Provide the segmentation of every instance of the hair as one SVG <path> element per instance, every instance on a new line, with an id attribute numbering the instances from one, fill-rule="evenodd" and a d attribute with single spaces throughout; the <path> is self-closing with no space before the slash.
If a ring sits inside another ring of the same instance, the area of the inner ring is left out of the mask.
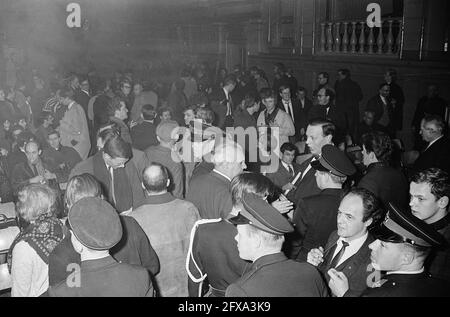
<path id="1" fill-rule="evenodd" d="M 223 82 L 223 86 L 231 85 L 231 84 L 235 85 L 236 84 L 236 80 L 234 76 L 230 75 L 226 77 L 225 77 Z"/>
<path id="2" fill-rule="evenodd" d="M 284 73 L 286 72 L 286 68 L 284 64 L 280 62 L 278 62 L 273 65 L 276 66 L 279 70 L 280 72 Z"/>
<path id="3" fill-rule="evenodd" d="M 233 206 L 239 205 L 242 201 L 243 195 L 248 193 L 252 193 L 262 198 L 275 195 L 276 190 L 275 186 L 270 179 L 261 174 L 252 172 L 247 172 L 238 175 L 234 177 L 231 183 L 231 193 Z"/>
<path id="4" fill-rule="evenodd" d="M 250 92 L 246 94 L 245 95 L 241 105 L 243 109 L 247 109 L 252 107 L 254 106 L 257 101 L 258 103 L 257 97 L 254 93 Z"/>
<path id="5" fill-rule="evenodd" d="M 322 75 L 324 77 L 328 80 L 329 78 L 329 73 L 325 72 L 321 72 L 317 75 L 319 76 Z"/>
<path id="6" fill-rule="evenodd" d="M 363 223 L 372 218 L 372 223 L 370 227 L 375 227 L 384 219 L 385 213 L 379 200 L 373 193 L 366 189 L 362 188 L 352 188 L 345 196 L 353 195 L 358 197 L 362 199 L 363 205 Z"/>
<path id="7" fill-rule="evenodd" d="M 73 90 L 70 88 L 65 87 L 60 90 L 60 94 L 59 92 L 60 97 L 64 98 L 68 98 L 72 99 L 74 98 L 74 94 L 75 94 Z"/>
<path id="8" fill-rule="evenodd" d="M 259 236 L 260 238 L 263 242 L 264 246 L 268 247 L 279 248 L 281 249 L 282 245 L 283 244 L 285 240 L 284 235 L 277 235 L 261 230 L 258 228 L 251 225 L 248 226 L 248 232 L 249 236 Z"/>
<path id="9" fill-rule="evenodd" d="M 286 85 L 281 85 L 279 88 L 279 93 L 281 94 L 283 90 L 288 89 L 290 89 L 290 86 Z"/>
<path id="10" fill-rule="evenodd" d="M 215 117 L 214 112 L 209 108 L 206 107 L 202 108 L 197 108 L 195 112 L 195 114 L 196 118 L 200 119 L 206 123 L 211 125 L 214 121 Z"/>
<path id="11" fill-rule="evenodd" d="M 83 198 L 88 197 L 102 197 L 102 189 L 100 184 L 95 177 L 90 174 L 85 173 L 80 175 L 72 177 L 67 184 L 66 191 L 64 197 L 64 204 L 67 209 L 67 213 L 73 205 L 78 201 Z"/>
<path id="12" fill-rule="evenodd" d="M 438 115 L 426 115 L 423 119 L 424 122 L 427 123 L 432 123 L 436 126 L 437 130 L 440 134 L 442 134 L 445 128 L 445 123 L 442 117 Z"/>
<path id="13" fill-rule="evenodd" d="M 172 116 L 172 114 L 173 112 L 171 108 L 167 106 L 162 106 L 164 107 L 160 107 L 158 110 L 159 117 L 160 116 L 162 116 L 164 112 L 170 112 Z"/>
<path id="14" fill-rule="evenodd" d="M 329 104 L 332 104 L 335 99 L 336 93 L 335 95 L 335 91 L 331 88 L 327 87 L 324 87 L 319 90 L 319 91 L 323 89 L 325 91 L 325 95 L 330 98 L 329 100 Z"/>
<path id="15" fill-rule="evenodd" d="M 54 135 L 55 133 L 59 138 L 60 136 L 60 135 L 59 131 L 55 129 L 51 129 L 48 133 L 47 135 L 47 139 L 50 135 Z"/>
<path id="16" fill-rule="evenodd" d="M 375 131 L 364 134 L 362 137 L 362 144 L 365 148 L 368 153 L 373 152 L 378 160 L 378 161 L 386 163 L 390 162 L 393 151 L 393 146 L 392 142 L 390 138 L 386 133 L 378 131 Z"/>
<path id="17" fill-rule="evenodd" d="M 346 77 L 346 78 L 350 78 L 351 75 L 350 70 L 346 69 L 340 69 L 339 68 L 338 73 L 340 73 Z"/>
<path id="18" fill-rule="evenodd" d="M 385 83 L 383 83 L 379 85 L 379 89 L 380 91 L 383 87 L 387 86 L 390 87 L 389 84 Z"/>
<path id="19" fill-rule="evenodd" d="M 145 188 L 148 192 L 161 192 L 167 189 L 167 182 L 169 178 L 169 174 L 167 168 L 162 165 L 158 163 L 152 163 L 147 167 L 146 167 L 143 173 L 143 184 Z M 153 175 L 148 175 L 147 171 L 154 167 L 158 168 L 158 174 L 154 173 Z"/>
<path id="20" fill-rule="evenodd" d="M 397 71 L 393 69 L 387 69 L 386 73 L 387 73 L 395 80 L 397 76 Z"/>
<path id="21" fill-rule="evenodd" d="M 121 109 L 122 105 L 123 99 L 119 97 L 113 97 L 107 104 L 106 111 L 108 115 L 108 116 L 112 117 L 115 115 L 116 111 L 118 111 Z"/>
<path id="22" fill-rule="evenodd" d="M 146 104 L 142 106 L 141 112 L 143 116 L 144 120 L 151 120 L 155 118 L 155 114 L 156 114 L 154 106 L 150 104 Z"/>
<path id="23" fill-rule="evenodd" d="M 30 184 L 21 189 L 18 193 L 18 199 L 16 207 L 18 213 L 21 218 L 28 222 L 34 221 L 39 217 L 43 215 L 48 216 L 55 216 L 56 210 L 56 195 L 55 191 L 48 186 L 44 184 Z"/>
<path id="24" fill-rule="evenodd" d="M 298 86 L 297 91 L 298 92 L 305 92 L 305 95 L 307 91 L 305 87 L 301 86 Z"/>
<path id="25" fill-rule="evenodd" d="M 103 149 L 104 153 L 108 154 L 111 158 L 119 158 L 130 159 L 132 156 L 132 149 L 130 144 L 126 142 L 116 133 L 110 135 L 105 141 Z"/>
<path id="26" fill-rule="evenodd" d="M 121 80 L 120 84 L 120 88 L 123 88 L 125 84 L 129 84 L 132 89 L 132 85 L 131 81 L 125 78 L 126 79 Z"/>
<path id="27" fill-rule="evenodd" d="M 417 173 L 412 176 L 411 181 L 418 184 L 422 183 L 426 183 L 430 185 L 431 189 L 431 193 L 436 197 L 436 201 L 445 196 L 450 199 L 450 177 L 448 173 L 438 168 L 430 168 L 423 171 Z"/>
<path id="28" fill-rule="evenodd" d="M 287 142 L 283 144 L 280 149 L 280 152 L 284 154 L 285 151 L 295 151 L 295 153 L 296 153 L 298 149 L 297 148 L 294 144 Z"/>
<path id="29" fill-rule="evenodd" d="M 276 96 L 274 90 L 270 88 L 262 88 L 260 91 L 260 97 L 262 100 L 270 98 L 276 98 Z"/>
<path id="30" fill-rule="evenodd" d="M 329 135 L 334 136 L 336 132 L 336 127 L 334 123 L 328 120 L 318 119 L 317 120 L 313 120 L 308 124 L 311 126 L 321 126 L 322 128 L 323 136 L 325 137 Z"/>

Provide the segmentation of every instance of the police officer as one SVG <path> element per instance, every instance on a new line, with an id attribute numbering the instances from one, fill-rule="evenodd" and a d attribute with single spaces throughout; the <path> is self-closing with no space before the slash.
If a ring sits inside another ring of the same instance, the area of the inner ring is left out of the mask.
<path id="1" fill-rule="evenodd" d="M 228 287 L 226 291 L 226 297 L 298 297 L 302 296 L 315 297 L 327 296 L 327 288 L 318 271 L 307 263 L 301 263 L 287 259 L 281 250 L 285 234 L 293 231 L 293 227 L 289 223 L 278 211 L 264 200 L 253 194 L 245 194 L 242 201 L 242 209 L 237 216 L 230 219 L 231 223 L 236 224 L 238 233 L 235 238 L 241 259 L 254 262 L 246 268 L 242 277 Z"/>
<path id="2" fill-rule="evenodd" d="M 378 270 L 388 272 L 381 280 L 374 276 L 373 282 L 361 296 L 380 297 L 407 297 L 450 296 L 450 287 L 445 281 L 432 278 L 424 269 L 424 263 L 432 248 L 446 247 L 445 239 L 429 225 L 409 213 L 401 210 L 390 203 L 388 214 L 382 225 L 374 231 L 375 241 L 370 245 L 372 265 Z M 344 274 L 330 269 L 330 287 L 335 295 L 342 296 L 348 287 L 347 278 Z"/>
<path id="3" fill-rule="evenodd" d="M 293 219 L 298 239 L 294 239 L 292 249 L 291 257 L 301 261 L 306 261 L 308 252 L 312 249 L 324 245 L 327 241 L 329 236 L 337 227 L 336 217 L 338 208 L 342 197 L 344 193 L 343 186 L 349 177 L 356 173 L 356 168 L 347 156 L 343 152 L 333 145 L 328 144 L 322 147 L 322 156 L 317 160 L 310 163 L 315 172 L 316 183 L 321 190 L 320 194 L 304 198 L 299 200 Z"/>

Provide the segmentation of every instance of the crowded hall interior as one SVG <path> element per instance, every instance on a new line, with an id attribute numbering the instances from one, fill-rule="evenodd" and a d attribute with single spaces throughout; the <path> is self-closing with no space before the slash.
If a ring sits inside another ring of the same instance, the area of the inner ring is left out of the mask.
<path id="1" fill-rule="evenodd" d="M 450 297 L 450 0 L 10 0 L 0 0 L 0 297 L 372 297 Z"/>

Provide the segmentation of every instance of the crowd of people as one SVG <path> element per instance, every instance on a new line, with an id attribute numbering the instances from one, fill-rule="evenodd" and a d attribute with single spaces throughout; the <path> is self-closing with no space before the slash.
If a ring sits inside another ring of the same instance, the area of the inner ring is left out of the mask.
<path id="1" fill-rule="evenodd" d="M 363 91 L 347 69 L 340 69 L 334 87 L 329 81 L 329 74 L 321 71 L 311 97 L 282 62 L 273 66 L 273 83 L 259 67 L 209 70 L 206 64 L 188 65 L 174 82 L 162 90 L 160 84 L 139 79 L 132 71 L 116 72 L 113 78 L 104 78 L 95 73 L 45 77 L 36 72 L 17 80 L 15 86 L 0 87 L 0 203 L 15 202 L 20 232 L 10 247 L 6 260 L 12 281 L 11 296 L 174 296 L 260 297 L 425 296 L 450 296 L 450 143 L 444 115 L 448 105 L 438 94 L 436 85 L 430 85 L 427 96 L 420 99 L 414 118 L 415 152 L 405 153 L 397 132 L 403 129 L 404 93 L 396 81 L 396 70 L 387 70 L 376 95 L 369 99 L 360 119 L 360 104 L 363 99 Z M 271 153 L 271 163 L 264 160 L 264 153 Z"/>

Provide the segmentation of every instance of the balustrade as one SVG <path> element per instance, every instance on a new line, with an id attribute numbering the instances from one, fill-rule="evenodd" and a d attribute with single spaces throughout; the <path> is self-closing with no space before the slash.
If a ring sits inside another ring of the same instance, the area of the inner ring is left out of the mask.
<path id="1" fill-rule="evenodd" d="M 390 19 L 381 22 L 381 27 L 368 28 L 366 21 L 352 21 L 324 22 L 320 24 L 321 28 L 320 37 L 320 48 L 319 52 L 322 54 L 342 54 L 392 56 L 398 56 L 400 52 L 403 28 L 401 19 Z"/>

